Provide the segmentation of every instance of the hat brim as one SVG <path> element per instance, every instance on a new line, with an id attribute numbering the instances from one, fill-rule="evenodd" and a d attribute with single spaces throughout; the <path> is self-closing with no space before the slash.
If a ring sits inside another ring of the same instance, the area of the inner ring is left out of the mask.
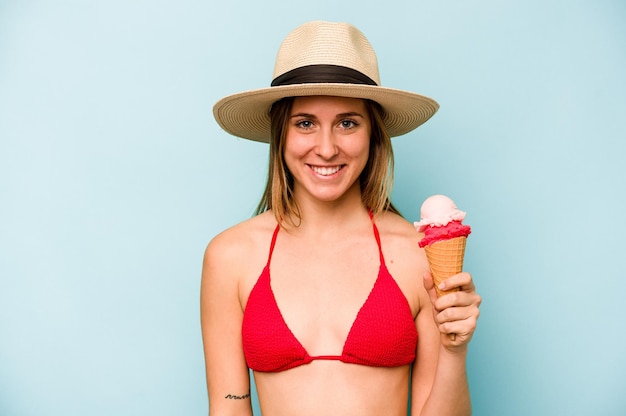
<path id="1" fill-rule="evenodd" d="M 383 119 L 388 133 L 391 137 L 401 136 L 413 130 L 425 122 L 435 114 L 439 107 L 438 103 L 429 97 L 401 90 L 385 87 L 356 84 L 326 83 L 317 83 L 313 84 L 299 84 L 271 87 L 243 92 L 225 97 L 215 104 L 213 110 L 214 116 L 220 126 L 229 133 L 235 136 L 259 142 L 270 142 L 270 122 L 269 111 L 272 104 L 282 98 L 296 96 L 314 96 L 318 95 L 346 97 L 368 99 L 375 101 L 383 107 L 384 113 Z"/>

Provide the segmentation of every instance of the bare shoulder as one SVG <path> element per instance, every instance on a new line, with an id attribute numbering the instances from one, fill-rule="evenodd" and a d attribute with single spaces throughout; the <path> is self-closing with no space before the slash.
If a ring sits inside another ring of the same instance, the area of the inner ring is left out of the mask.
<path id="1" fill-rule="evenodd" d="M 388 248 L 407 250 L 414 254 L 419 255 L 421 251 L 418 244 L 423 235 L 417 231 L 413 224 L 399 215 L 391 212 L 384 212 L 375 218 L 376 223 L 381 235 L 381 239 L 383 239 L 384 246 L 389 246 Z"/>
<path id="2" fill-rule="evenodd" d="M 212 239 L 207 246 L 204 256 L 204 272 L 219 271 L 219 273 L 210 273 L 211 275 L 224 277 L 231 276 L 247 276 L 250 269 L 258 269 L 258 262 L 263 263 L 263 258 L 266 257 L 272 232 L 277 225 L 272 213 L 266 212 L 235 225 L 221 232 Z"/>

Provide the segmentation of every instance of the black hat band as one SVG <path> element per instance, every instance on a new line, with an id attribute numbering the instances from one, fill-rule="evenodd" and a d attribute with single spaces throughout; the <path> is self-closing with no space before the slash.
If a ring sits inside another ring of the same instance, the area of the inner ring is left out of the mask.
<path id="1" fill-rule="evenodd" d="M 285 73 L 275 78 L 271 84 L 272 87 L 277 86 L 313 83 L 333 83 L 370 85 L 377 86 L 376 82 L 364 74 L 354 69 L 342 66 L 334 65 L 320 64 L 318 65 L 310 65 L 296 68 Z"/>

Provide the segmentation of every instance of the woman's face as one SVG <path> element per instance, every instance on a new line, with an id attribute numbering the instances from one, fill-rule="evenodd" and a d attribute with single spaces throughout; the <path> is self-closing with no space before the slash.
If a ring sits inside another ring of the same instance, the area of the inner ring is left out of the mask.
<path id="1" fill-rule="evenodd" d="M 364 100 L 351 98 L 319 96 L 295 98 L 289 118 L 284 151 L 285 162 L 294 179 L 294 192 L 297 197 L 308 196 L 321 201 L 336 201 L 349 192 L 361 193 L 358 179 L 368 160 L 371 131 L 371 123 Z"/>

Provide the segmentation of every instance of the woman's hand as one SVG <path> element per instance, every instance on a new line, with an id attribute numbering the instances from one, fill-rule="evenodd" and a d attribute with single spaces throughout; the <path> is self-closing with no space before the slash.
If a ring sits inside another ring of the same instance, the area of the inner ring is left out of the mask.
<path id="1" fill-rule="evenodd" d="M 439 288 L 445 290 L 458 290 L 438 298 L 435 289 L 431 273 L 427 271 L 424 275 L 424 286 L 428 293 L 433 307 L 433 318 L 441 336 L 442 345 L 450 350 L 465 349 L 472 337 L 480 314 L 479 309 L 482 299 L 475 291 L 475 287 L 471 275 L 465 272 L 452 276 L 442 282 Z"/>

